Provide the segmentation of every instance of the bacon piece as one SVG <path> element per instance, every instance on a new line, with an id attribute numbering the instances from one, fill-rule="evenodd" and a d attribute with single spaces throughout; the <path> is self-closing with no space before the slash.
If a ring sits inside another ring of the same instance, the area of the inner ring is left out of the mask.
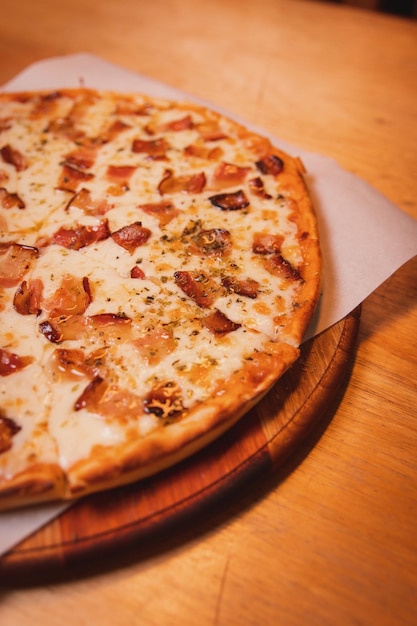
<path id="1" fill-rule="evenodd" d="M 146 213 L 154 217 L 158 220 L 160 226 L 163 227 L 167 225 L 170 221 L 180 214 L 180 211 L 176 208 L 172 202 L 163 199 L 160 203 L 150 203 L 139 205 L 138 208 L 142 210 Z"/>
<path id="2" fill-rule="evenodd" d="M 162 130 L 169 131 L 179 131 L 193 129 L 194 127 L 194 123 L 192 119 L 191 115 L 188 114 L 183 117 L 166 123 L 162 125 Z"/>
<path id="3" fill-rule="evenodd" d="M 23 281 L 15 293 L 13 301 L 13 306 L 18 313 L 22 315 L 32 315 L 30 314 L 39 315 L 41 312 L 41 303 L 42 299 L 43 283 L 41 279 L 35 279 L 30 279 L 29 284 L 27 281 Z"/>
<path id="4" fill-rule="evenodd" d="M 108 326 L 119 325 L 123 326 L 126 325 L 130 325 L 132 321 L 126 314 L 122 313 L 102 313 L 87 317 L 87 323 L 91 323 L 97 327 L 104 327 Z"/>
<path id="5" fill-rule="evenodd" d="M 92 378 L 98 374 L 103 365 L 106 351 L 106 348 L 101 348 L 86 356 L 82 349 L 71 349 L 57 348 L 53 353 L 51 359 L 52 366 L 57 373 L 68 378 L 78 378 L 81 376 L 90 376 Z"/>
<path id="6" fill-rule="evenodd" d="M 275 155 L 270 154 L 257 161 L 256 160 L 256 165 L 259 170 L 262 174 L 268 174 L 276 176 L 281 173 L 284 167 L 284 163 L 281 158 Z"/>
<path id="7" fill-rule="evenodd" d="M 0 119 L 0 133 L 9 130 L 12 126 L 12 118 L 8 117 L 3 117 L 1 118 Z"/>
<path id="8" fill-rule="evenodd" d="M 10 418 L 0 416 L 0 453 L 3 453 L 10 449 L 12 445 L 12 440 L 13 436 L 17 434 L 21 429 L 21 428 L 15 421 Z"/>
<path id="9" fill-rule="evenodd" d="M 39 324 L 39 329 L 42 334 L 52 343 L 59 343 L 64 340 L 64 336 L 62 331 L 58 324 L 53 322 L 54 321 L 46 320 Z"/>
<path id="10" fill-rule="evenodd" d="M 271 195 L 266 192 L 264 187 L 264 183 L 261 177 L 256 177 L 249 180 L 249 187 L 252 193 L 257 196 L 266 199 L 271 199 L 272 197 Z"/>
<path id="11" fill-rule="evenodd" d="M 150 413 L 163 420 L 171 419 L 180 417 L 184 410 L 181 391 L 177 383 L 172 381 L 164 381 L 156 384 L 144 399 L 144 409 L 146 413 Z"/>
<path id="12" fill-rule="evenodd" d="M 80 183 L 83 183 L 90 180 L 94 178 L 94 174 L 74 166 L 72 163 L 64 162 L 62 166 L 62 171 L 60 175 L 57 188 L 64 191 L 76 191 Z"/>
<path id="13" fill-rule="evenodd" d="M 265 261 L 265 266 L 272 274 L 277 275 L 281 277 L 286 280 L 295 281 L 301 281 L 303 280 L 301 275 L 297 269 L 293 267 L 289 261 L 283 258 L 281 254 L 275 254 L 268 257 Z"/>
<path id="14" fill-rule="evenodd" d="M 91 412 L 96 412 L 99 404 L 107 390 L 108 384 L 101 376 L 97 375 L 93 379 L 86 387 L 74 404 L 74 410 L 78 411 L 84 408 Z"/>
<path id="15" fill-rule="evenodd" d="M 91 168 L 94 164 L 96 159 L 97 153 L 97 147 L 85 146 L 81 146 L 68 154 L 65 158 L 63 164 L 68 165 L 68 166 L 84 172 Z"/>
<path id="16" fill-rule="evenodd" d="M 67 316 L 81 315 L 85 312 L 92 300 L 89 282 L 87 276 L 81 279 L 70 274 L 64 275 L 58 288 L 54 293 L 44 304 L 45 311 L 49 313 L 52 319 Z"/>
<path id="17" fill-rule="evenodd" d="M 56 317 L 51 317 L 43 322 L 39 326 L 39 330 L 45 337 L 47 339 L 53 343 L 60 343 L 64 341 L 77 339 L 85 332 L 86 324 L 84 316 L 80 314 L 81 315 L 72 315 Z"/>
<path id="18" fill-rule="evenodd" d="M 131 150 L 135 153 L 144 153 L 150 158 L 154 160 L 166 158 L 166 151 L 168 150 L 169 146 L 168 142 L 163 138 L 151 140 L 133 139 Z"/>
<path id="19" fill-rule="evenodd" d="M 0 200 L 2 207 L 6 209 L 10 209 L 16 207 L 19 209 L 26 209 L 26 204 L 20 197 L 17 193 L 8 192 L 6 188 L 2 187 L 0 189 Z"/>
<path id="20" fill-rule="evenodd" d="M 203 122 L 197 125 L 197 129 L 201 138 L 206 142 L 222 140 L 227 138 L 227 134 L 221 129 L 217 121 L 213 120 Z"/>
<path id="21" fill-rule="evenodd" d="M 215 195 L 208 198 L 212 205 L 217 207 L 223 210 L 240 210 L 247 207 L 250 204 L 243 190 L 237 190 L 239 191 L 228 193 L 224 193 Z"/>
<path id="22" fill-rule="evenodd" d="M 130 273 L 130 277 L 136 279 L 145 279 L 146 277 L 144 272 L 143 271 L 139 266 L 135 265 L 131 270 Z"/>
<path id="23" fill-rule="evenodd" d="M 222 189 L 243 183 L 246 176 L 251 170 L 249 167 L 241 167 L 231 163 L 223 162 L 217 166 L 214 172 L 210 187 L 214 189 Z"/>
<path id="24" fill-rule="evenodd" d="M 87 367 L 85 362 L 86 360 L 84 352 L 78 349 L 66 349 L 58 348 L 53 353 L 51 358 L 53 366 L 60 374 L 64 374 L 69 377 L 78 377 L 81 375 L 86 375 L 90 373 L 90 368 Z"/>
<path id="25" fill-rule="evenodd" d="M 59 245 L 69 249 L 78 250 L 89 245 L 97 243 L 99 241 L 107 239 L 111 234 L 109 229 L 107 220 L 103 219 L 98 225 L 77 225 L 76 227 L 72 228 L 61 227 L 51 238 L 51 243 Z"/>
<path id="26" fill-rule="evenodd" d="M 25 156 L 18 150 L 14 148 L 9 144 L 7 144 L 0 149 L 0 153 L 3 161 L 9 164 L 14 166 L 17 172 L 25 170 L 28 166 L 28 162 Z"/>
<path id="27" fill-rule="evenodd" d="M 8 173 L 4 169 L 0 169 L 0 183 L 6 183 L 9 181 L 10 177 Z"/>
<path id="28" fill-rule="evenodd" d="M 176 177 L 171 169 L 166 169 L 163 176 L 158 186 L 158 189 L 160 194 L 183 192 L 191 194 L 199 194 L 204 188 L 206 184 L 206 177 L 204 172 L 189 175 L 185 175 Z"/>
<path id="29" fill-rule="evenodd" d="M 117 137 L 123 132 L 132 127 L 120 119 L 115 119 L 107 129 L 100 134 L 100 143 L 108 143 L 112 141 Z"/>
<path id="30" fill-rule="evenodd" d="M 221 282 L 224 287 L 230 292 L 253 299 L 256 299 L 258 295 L 260 284 L 255 280 L 250 278 L 244 279 L 239 279 L 231 277 L 224 277 Z"/>
<path id="31" fill-rule="evenodd" d="M 196 254 L 201 256 L 218 257 L 216 258 L 223 257 L 230 255 L 232 248 L 231 234 L 228 230 L 219 228 L 214 228 L 212 229 L 202 230 L 191 237 L 191 241 L 188 249 L 191 254 Z"/>
<path id="32" fill-rule="evenodd" d="M 108 211 L 113 208 L 113 205 L 109 204 L 106 199 L 99 199 L 97 200 L 93 199 L 89 190 L 84 187 L 74 195 L 68 203 L 65 210 L 68 211 L 73 206 L 82 209 L 86 215 L 92 215 L 96 216 L 103 215 Z"/>
<path id="33" fill-rule="evenodd" d="M 29 271 L 34 260 L 39 254 L 39 250 L 34 247 L 19 244 L 12 242 L 0 243 L 0 287 L 9 287 L 16 286 L 21 281 L 25 274 Z"/>
<path id="34" fill-rule="evenodd" d="M 133 341 L 133 345 L 137 348 L 141 355 L 146 361 L 148 365 L 156 365 L 166 356 L 175 350 L 177 343 L 173 336 L 173 333 L 171 327 L 159 327 L 149 331 L 146 335 Z"/>
<path id="35" fill-rule="evenodd" d="M 236 330 L 241 327 L 241 325 L 232 321 L 220 311 L 216 310 L 216 311 L 201 319 L 202 325 L 213 334 L 219 336 L 225 335 Z"/>
<path id="36" fill-rule="evenodd" d="M 209 147 L 204 145 L 192 144 L 184 148 L 184 155 L 188 156 L 200 158 L 206 160 L 211 160 L 218 161 L 223 156 L 223 152 L 222 148 L 218 146 L 214 147 Z"/>
<path id="37" fill-rule="evenodd" d="M 106 176 L 109 180 L 121 183 L 127 186 L 127 183 L 137 168 L 136 166 L 126 165 L 109 165 L 106 172 Z"/>
<path id="38" fill-rule="evenodd" d="M 264 255 L 272 254 L 280 252 L 281 246 L 284 240 L 283 236 L 279 234 L 259 233 L 255 233 L 253 238 L 252 249 L 254 253 Z"/>
<path id="39" fill-rule="evenodd" d="M 175 281 L 179 288 L 197 304 L 200 308 L 207 308 L 211 306 L 219 296 L 223 294 L 224 290 L 218 283 L 211 278 L 203 271 L 177 271 L 174 275 Z"/>
<path id="40" fill-rule="evenodd" d="M 85 136 L 85 132 L 81 128 L 77 128 L 76 119 L 73 119 L 70 114 L 66 117 L 62 118 L 56 118 L 50 122 L 45 130 L 56 135 L 62 136 L 70 140 L 75 142 L 79 142 L 83 140 Z"/>
<path id="41" fill-rule="evenodd" d="M 132 115 L 137 116 L 147 116 L 151 114 L 154 108 L 152 104 L 146 102 L 142 104 L 126 99 L 125 101 L 121 101 L 117 103 L 115 111 L 116 115 L 128 116 Z"/>
<path id="42" fill-rule="evenodd" d="M 142 226 L 142 222 L 135 222 L 120 229 L 111 234 L 112 239 L 119 245 L 131 253 L 133 253 L 136 248 L 146 243 L 151 235 L 151 231 L 147 228 Z"/>
<path id="43" fill-rule="evenodd" d="M 33 357 L 27 356 L 20 356 L 17 354 L 0 348 L 0 376 L 5 377 L 15 373 L 20 370 L 24 368 L 33 362 Z"/>
<path id="44" fill-rule="evenodd" d="M 53 91 L 45 94 L 41 94 L 35 101 L 30 116 L 33 119 L 37 119 L 46 116 L 50 119 L 53 115 L 58 103 L 58 101 L 63 95 L 58 91 Z"/>
<path id="45" fill-rule="evenodd" d="M 0 453 L 4 453 L 12 447 L 12 438 L 22 429 L 15 421 L 10 418 L 0 416 Z"/>

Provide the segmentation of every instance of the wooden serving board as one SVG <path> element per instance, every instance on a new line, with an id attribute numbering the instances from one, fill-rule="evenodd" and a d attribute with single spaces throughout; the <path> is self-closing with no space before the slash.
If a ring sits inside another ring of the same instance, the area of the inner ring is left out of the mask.
<path id="1" fill-rule="evenodd" d="M 360 313 L 358 309 L 343 320 L 302 346 L 300 359 L 262 400 L 228 432 L 208 447 L 180 464 L 155 476 L 132 485 L 88 496 L 74 504 L 56 519 L 22 542 L 0 559 L 0 580 L 39 582 L 41 576 L 50 576 L 54 579 L 70 574 L 76 568 L 87 569 L 91 563 L 104 558 L 109 560 L 141 544 L 145 545 L 150 533 L 162 535 L 174 523 L 186 524 L 192 513 L 200 512 L 227 494 L 232 496 L 239 486 L 255 476 L 269 472 L 285 461 L 322 418 L 348 372 L 356 342 Z"/>

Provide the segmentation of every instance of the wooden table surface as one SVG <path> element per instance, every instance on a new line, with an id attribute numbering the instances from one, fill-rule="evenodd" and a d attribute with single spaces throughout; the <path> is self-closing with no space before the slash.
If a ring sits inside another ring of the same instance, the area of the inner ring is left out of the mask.
<path id="1" fill-rule="evenodd" d="M 90 575 L 46 586 L 0 590 L 0 623 L 9 626 L 70 624 L 131 625 L 338 625 L 416 625 L 417 621 L 417 264 L 415 257 L 363 302 L 358 347 L 348 385 L 322 425 L 284 468 L 272 476 L 256 478 L 196 525 L 186 524 L 130 558 Z M 302 148 L 335 157 L 342 166 L 367 180 L 405 211 L 417 219 L 417 22 L 338 5 L 290 0 L 157 0 L 148 3 L 137 0 L 16 0 L 9 2 L 0 22 L 0 85 L 35 60 L 68 53 L 89 52 L 212 101 Z"/>

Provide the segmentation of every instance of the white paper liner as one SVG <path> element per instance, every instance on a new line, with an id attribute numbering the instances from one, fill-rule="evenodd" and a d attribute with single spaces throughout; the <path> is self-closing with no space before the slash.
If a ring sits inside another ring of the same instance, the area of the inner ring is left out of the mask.
<path id="1" fill-rule="evenodd" d="M 157 97 L 192 101 L 207 106 L 233 118 L 270 139 L 276 146 L 293 155 L 301 158 L 307 170 L 306 180 L 312 196 L 318 218 L 324 266 L 322 295 L 315 315 L 305 339 L 311 338 L 345 317 L 394 272 L 417 253 L 417 221 L 406 214 L 363 180 L 344 170 L 332 159 L 304 151 L 283 141 L 264 130 L 218 107 L 213 103 L 203 101 L 173 87 L 127 70 L 89 54 L 77 54 L 44 60 L 30 66 L 2 87 L 2 91 L 12 92 L 29 90 L 86 87 L 130 92 L 135 91 Z M 60 503 L 43 505 L 15 511 L 0 513 L 0 555 L 9 550 L 20 541 L 62 512 L 69 505 Z"/>

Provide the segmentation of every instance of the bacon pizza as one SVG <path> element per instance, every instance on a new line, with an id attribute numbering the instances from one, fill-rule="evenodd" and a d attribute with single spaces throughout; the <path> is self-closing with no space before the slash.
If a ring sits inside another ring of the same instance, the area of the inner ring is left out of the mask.
<path id="1" fill-rule="evenodd" d="M 321 263 L 316 218 L 304 180 L 302 162 L 273 147 L 269 140 L 218 113 L 190 103 L 159 100 L 145 96 L 83 89 L 0 94 L 0 509 L 55 499 L 70 499 L 137 480 L 170 466 L 202 448 L 232 425 L 257 402 L 298 358 L 299 347 L 316 305 L 320 286 Z"/>

